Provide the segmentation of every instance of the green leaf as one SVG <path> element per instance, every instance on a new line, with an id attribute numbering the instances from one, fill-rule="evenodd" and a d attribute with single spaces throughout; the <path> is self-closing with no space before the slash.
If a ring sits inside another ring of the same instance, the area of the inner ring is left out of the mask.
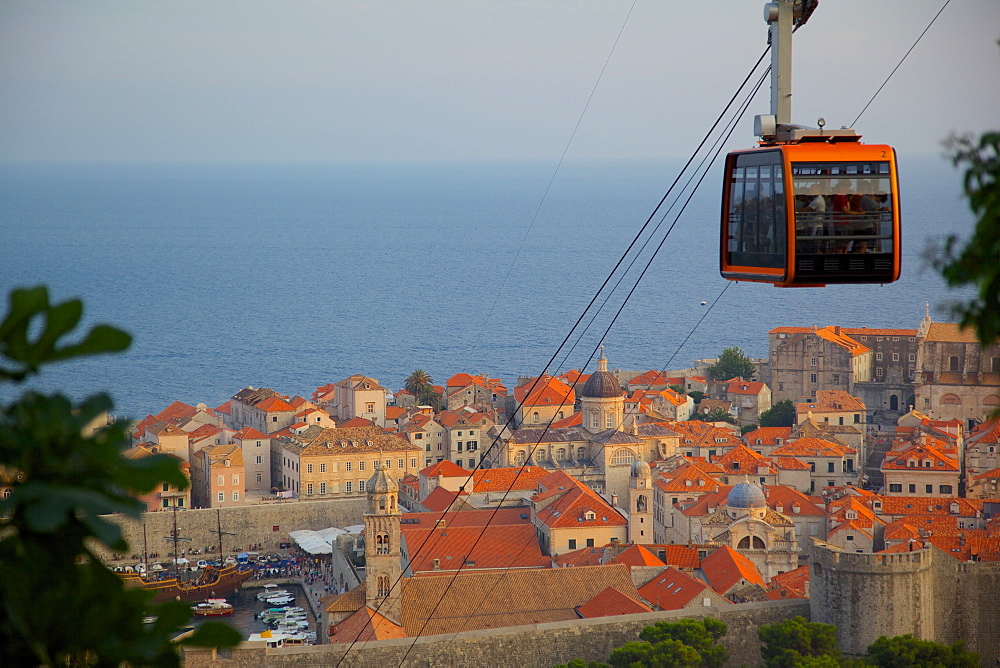
<path id="1" fill-rule="evenodd" d="M 217 622 L 205 622 L 196 629 L 192 634 L 181 641 L 183 645 L 206 647 L 220 647 L 225 648 L 232 647 L 240 643 L 243 639 L 238 631 L 226 624 Z"/>

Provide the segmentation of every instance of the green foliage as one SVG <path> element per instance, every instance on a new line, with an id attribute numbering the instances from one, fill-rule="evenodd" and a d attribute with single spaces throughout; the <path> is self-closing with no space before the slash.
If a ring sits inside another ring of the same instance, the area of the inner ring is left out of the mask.
<path id="1" fill-rule="evenodd" d="M 189 606 L 175 602 L 152 607 L 149 592 L 125 588 L 122 580 L 99 561 L 92 550 L 95 543 L 118 552 L 128 549 L 118 526 L 100 517 L 106 513 L 123 513 L 137 518 L 145 507 L 134 497 L 150 491 L 163 482 L 186 487 L 186 481 L 174 459 L 161 455 L 129 461 L 120 456 L 127 440 L 124 425 L 113 424 L 84 437 L 85 427 L 113 406 L 107 395 L 96 395 L 75 406 L 66 397 L 28 391 L 11 404 L 0 406 L 0 483 L 12 492 L 0 501 L 0 636 L 7 665 L 100 664 L 179 665 L 178 649 L 169 639 L 191 619 Z M 93 327 L 79 343 L 59 343 L 78 325 L 83 307 L 78 299 L 51 305 L 46 288 L 14 290 L 7 315 L 0 325 L 0 381 L 20 381 L 38 372 L 43 365 L 80 356 L 122 351 L 130 344 L 129 334 L 104 324 Z M 232 646 L 240 640 L 238 633 L 222 623 L 204 625 L 185 642 L 203 646 Z M 144 625 L 141 619 L 149 614 L 158 617 L 153 625 Z"/>
<path id="2" fill-rule="evenodd" d="M 756 370 L 752 362 L 739 347 L 735 346 L 723 350 L 716 363 L 710 366 L 707 371 L 710 380 L 727 380 L 737 377 L 747 380 L 753 380 Z"/>
<path id="3" fill-rule="evenodd" d="M 736 419 L 727 411 L 721 408 L 715 408 L 710 411 L 704 413 L 700 412 L 693 413 L 689 419 L 689 420 L 711 422 L 727 422 L 731 424 L 736 424 Z"/>
<path id="4" fill-rule="evenodd" d="M 754 431 L 759 428 L 759 424 L 748 424 L 750 425 L 745 425 L 740 428 L 741 435 L 744 435 L 750 432 Z"/>
<path id="5" fill-rule="evenodd" d="M 760 427 L 772 427 L 793 426 L 795 422 L 795 407 L 791 400 L 786 399 L 775 403 L 770 409 L 763 411 L 760 415 Z"/>
<path id="6" fill-rule="evenodd" d="M 963 187 L 971 209 L 978 219 L 970 239 L 960 248 L 957 236 L 951 235 L 946 239 L 943 249 L 931 248 L 932 262 L 950 287 L 975 286 L 977 294 L 970 301 L 953 304 L 952 311 L 963 327 L 973 328 L 982 344 L 987 346 L 1000 338 L 1000 223 L 1000 132 L 985 132 L 977 141 L 972 137 L 952 138 L 948 143 L 954 165 L 965 167 Z"/>
<path id="7" fill-rule="evenodd" d="M 687 392 L 684 386 L 678 384 L 674 384 L 669 386 L 669 390 L 670 389 L 679 394 L 683 396 L 687 394 Z"/>
<path id="8" fill-rule="evenodd" d="M 960 641 L 950 646 L 931 641 L 918 639 L 909 634 L 890 638 L 882 636 L 867 648 L 867 663 L 884 668 L 924 667 L 957 668 L 973 668 L 980 665 L 979 654 L 964 650 L 964 643 Z"/>
<path id="9" fill-rule="evenodd" d="M 699 403 L 705 396 L 705 393 L 701 391 L 696 390 L 688 393 L 688 397 L 689 395 L 695 403 Z"/>
<path id="10" fill-rule="evenodd" d="M 779 623 L 761 626 L 758 630 L 758 636 L 764 644 L 760 649 L 766 666 L 789 668 L 805 665 L 817 666 L 832 665 L 839 665 L 840 651 L 837 645 L 835 626 L 816 622 L 808 622 L 804 617 L 798 616 Z M 806 663 L 806 661 L 821 660 L 820 662 Z M 836 662 L 830 664 L 827 659 Z"/>
<path id="11" fill-rule="evenodd" d="M 558 664 L 552 668 L 609 668 L 608 664 L 602 662 L 592 661 L 586 661 L 577 658 L 570 661 L 566 664 Z"/>
<path id="12" fill-rule="evenodd" d="M 421 369 L 416 369 L 406 378 L 404 386 L 407 391 L 414 395 L 416 404 L 419 405 L 429 405 L 433 407 L 435 411 L 440 410 L 441 402 L 441 394 L 433 389 L 433 379 L 428 373 Z"/>
<path id="13" fill-rule="evenodd" d="M 609 660 L 610 665 L 616 668 L 642 668 L 646 667 L 669 668 L 698 668 L 703 665 L 699 654 L 695 649 L 675 640 L 666 640 L 655 645 L 642 641 L 631 642 L 612 651 Z"/>

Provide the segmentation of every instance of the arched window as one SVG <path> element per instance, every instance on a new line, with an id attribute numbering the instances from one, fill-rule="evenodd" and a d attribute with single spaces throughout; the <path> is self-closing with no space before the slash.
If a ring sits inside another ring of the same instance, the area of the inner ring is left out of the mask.
<path id="1" fill-rule="evenodd" d="M 388 596 L 390 592 L 390 584 L 388 576 L 377 576 L 377 595 L 384 598 Z"/>
<path id="2" fill-rule="evenodd" d="M 538 412 L 536 411 L 537 412 L 533 412 L 533 421 L 536 423 L 540 422 L 540 417 Z"/>
<path id="3" fill-rule="evenodd" d="M 951 356 L 949 359 L 949 371 L 959 371 L 959 356 Z"/>
<path id="4" fill-rule="evenodd" d="M 890 410 L 898 410 L 899 405 L 899 401 L 897 395 L 892 395 L 890 398 Z"/>
<path id="5" fill-rule="evenodd" d="M 525 461 L 526 454 L 524 450 L 520 449 L 516 451 L 515 458 L 515 465 L 519 467 L 524 465 Z"/>
<path id="6" fill-rule="evenodd" d="M 536 460 L 539 461 L 544 461 L 546 458 L 546 452 L 544 448 L 539 448 L 537 451 L 537 455 Z"/>
<path id="7" fill-rule="evenodd" d="M 1000 396 L 993 394 L 984 397 L 982 404 L 985 406 L 995 406 L 1000 405 Z"/>
<path id="8" fill-rule="evenodd" d="M 641 513 L 647 512 L 647 499 L 645 495 L 638 495 L 636 502 L 636 512 Z"/>
<path id="9" fill-rule="evenodd" d="M 637 458 L 633 451 L 627 448 L 621 448 L 614 452 L 611 463 L 614 465 L 629 465 L 637 459 Z"/>
<path id="10" fill-rule="evenodd" d="M 961 405 L 961 399 L 957 395 L 949 393 L 945 395 L 941 398 L 941 403 L 947 405 Z"/>
<path id="11" fill-rule="evenodd" d="M 389 535 L 382 533 L 376 535 L 375 541 L 376 545 L 376 555 L 389 555 L 390 547 Z"/>
<path id="12" fill-rule="evenodd" d="M 379 499 L 379 509 L 384 511 L 385 509 L 386 511 L 386 500 L 384 496 L 380 496 Z"/>
<path id="13" fill-rule="evenodd" d="M 584 447 L 579 447 L 577 451 L 577 459 L 581 460 L 586 459 L 586 448 Z"/>

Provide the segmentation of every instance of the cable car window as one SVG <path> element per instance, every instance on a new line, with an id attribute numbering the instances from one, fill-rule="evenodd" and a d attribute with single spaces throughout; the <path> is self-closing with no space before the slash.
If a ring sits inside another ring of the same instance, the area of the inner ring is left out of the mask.
<path id="1" fill-rule="evenodd" d="M 783 268 L 785 260 L 784 212 L 781 155 L 777 152 L 739 155 L 731 176 L 727 239 L 727 248 L 731 263 L 736 265 Z"/>
<path id="2" fill-rule="evenodd" d="M 795 205 L 796 255 L 818 255 L 852 253 L 891 253 L 893 246 L 892 230 L 893 224 L 890 166 L 888 161 L 864 161 L 828 163 L 793 163 L 791 167 Z"/>

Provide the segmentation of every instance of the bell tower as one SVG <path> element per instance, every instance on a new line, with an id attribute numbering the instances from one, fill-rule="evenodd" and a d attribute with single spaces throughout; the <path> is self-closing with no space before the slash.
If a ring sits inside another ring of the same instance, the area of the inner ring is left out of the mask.
<path id="1" fill-rule="evenodd" d="M 651 480 L 652 476 L 650 466 L 642 460 L 637 460 L 632 464 L 629 482 L 629 524 L 628 541 L 633 544 L 654 544 L 653 525 L 653 516 L 651 504 L 652 498 Z"/>
<path id="2" fill-rule="evenodd" d="M 366 605 L 396 624 L 401 624 L 401 591 L 403 584 L 401 577 L 402 569 L 400 514 L 398 506 L 398 483 L 383 469 L 380 462 L 375 462 L 375 472 L 367 482 L 368 508 L 364 515 L 366 542 L 365 558 L 366 568 Z"/>

